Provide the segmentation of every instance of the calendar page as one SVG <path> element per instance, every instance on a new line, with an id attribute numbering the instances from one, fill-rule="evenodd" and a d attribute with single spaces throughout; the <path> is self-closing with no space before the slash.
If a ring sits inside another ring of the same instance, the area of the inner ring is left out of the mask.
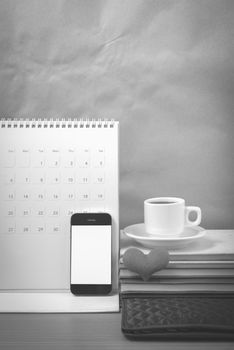
<path id="1" fill-rule="evenodd" d="M 113 285 L 114 289 L 118 289 L 118 135 L 118 123 L 110 121 L 50 120 L 1 120 L 0 125 L 0 290 L 68 290 L 70 286 L 70 218 L 73 213 L 82 212 L 108 212 L 112 217 L 113 224 L 112 235 L 112 261 Z M 86 249 L 89 255 L 89 245 Z"/>

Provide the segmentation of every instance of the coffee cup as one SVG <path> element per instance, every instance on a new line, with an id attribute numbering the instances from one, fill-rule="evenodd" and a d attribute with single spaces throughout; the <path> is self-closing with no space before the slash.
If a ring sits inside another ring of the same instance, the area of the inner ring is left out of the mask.
<path id="1" fill-rule="evenodd" d="M 144 201 L 144 217 L 145 227 L 146 233 L 154 235 L 178 235 L 183 232 L 186 227 L 196 226 L 200 224 L 201 220 L 201 208 L 194 206 L 185 206 L 185 200 L 181 198 L 171 197 L 157 197 L 155 198 L 151 198 Z M 196 220 L 190 220 L 189 216 L 191 212 L 196 212 Z"/>

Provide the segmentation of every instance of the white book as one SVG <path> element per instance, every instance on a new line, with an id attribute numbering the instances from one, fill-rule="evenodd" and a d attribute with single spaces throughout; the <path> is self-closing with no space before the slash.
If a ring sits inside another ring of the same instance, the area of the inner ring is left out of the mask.
<path id="1" fill-rule="evenodd" d="M 234 230 L 206 230 L 205 235 L 199 239 L 191 243 L 184 247 L 175 249 L 169 249 L 170 261 L 214 261 L 219 260 L 230 261 L 234 261 Z M 132 239 L 128 238 L 122 231 L 121 235 L 120 250 L 120 256 L 122 257 L 126 250 L 132 247 L 137 247 L 145 253 L 148 253 L 151 249 L 144 247 Z"/>
<path id="2" fill-rule="evenodd" d="M 217 259 L 222 260 L 234 260 L 234 230 L 207 230 L 204 236 L 190 244 L 186 247 L 176 250 L 170 252 L 170 259 L 174 261 L 179 260 L 197 260 L 216 261 Z"/>
<path id="3" fill-rule="evenodd" d="M 180 269 L 191 268 L 189 269 L 196 268 L 220 268 L 218 269 L 224 268 L 229 269 L 234 269 L 234 261 L 223 260 L 211 261 L 192 261 L 194 260 L 188 261 L 181 261 L 177 260 L 179 261 L 169 261 L 169 262 L 166 268 L 169 269 Z M 119 267 L 122 269 L 126 269 L 126 268 L 123 263 L 123 259 L 121 257 L 120 260 Z"/>
<path id="4" fill-rule="evenodd" d="M 120 280 L 121 285 L 122 284 L 151 284 L 201 284 L 205 284 L 203 283 L 210 284 L 234 284 L 234 278 L 211 278 L 213 277 L 205 278 L 201 278 L 197 277 L 193 278 L 166 278 L 162 278 L 158 277 L 152 278 L 146 282 L 142 279 L 141 278 L 136 276 L 135 278 L 124 278 Z"/>
<path id="5" fill-rule="evenodd" d="M 234 268 L 234 261 L 227 261 L 229 260 L 224 261 L 224 260 L 207 261 L 195 260 L 187 261 L 183 261 L 177 260 L 179 261 L 169 261 L 167 268 L 177 268 L 175 269 L 182 268 L 214 268 L 212 269 L 219 268 Z"/>
<path id="6" fill-rule="evenodd" d="M 192 278 L 193 277 L 202 278 L 200 277 L 209 278 L 219 278 L 219 277 L 223 278 L 228 277 L 234 278 L 234 269 L 190 269 L 186 268 L 188 269 L 163 269 L 154 273 L 153 273 L 152 277 L 158 278 L 156 277 L 165 278 L 163 277 L 170 278 L 175 278 L 173 279 L 184 277 Z M 121 269 L 120 272 L 120 277 L 121 279 L 126 278 L 134 278 L 138 276 L 140 276 L 135 272 L 133 272 L 126 269 Z"/>
<path id="7" fill-rule="evenodd" d="M 169 292 L 198 292 L 206 293 L 212 292 L 233 293 L 234 291 L 234 285 L 232 284 L 179 284 L 181 285 L 175 284 L 166 284 L 168 285 L 162 284 L 122 284 L 121 287 L 121 293 L 126 292 L 140 292 L 144 293 L 149 292 L 164 292 L 162 293 Z"/>

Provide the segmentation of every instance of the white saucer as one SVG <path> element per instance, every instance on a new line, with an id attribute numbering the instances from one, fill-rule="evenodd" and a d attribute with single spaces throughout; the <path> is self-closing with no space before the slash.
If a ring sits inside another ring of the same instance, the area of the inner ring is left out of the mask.
<path id="1" fill-rule="evenodd" d="M 197 226 L 191 227 L 186 227 L 182 233 L 178 235 L 174 236 L 158 235 L 151 235 L 146 232 L 144 223 L 132 225 L 124 228 L 124 233 L 129 237 L 134 239 L 146 247 L 155 247 L 157 246 L 171 248 L 179 248 L 188 244 L 202 237 L 205 233 L 205 229 L 201 227 Z"/>

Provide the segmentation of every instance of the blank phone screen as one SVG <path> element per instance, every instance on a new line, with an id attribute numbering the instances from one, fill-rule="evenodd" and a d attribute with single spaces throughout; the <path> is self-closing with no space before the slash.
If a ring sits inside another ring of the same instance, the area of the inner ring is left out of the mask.
<path id="1" fill-rule="evenodd" d="M 111 284 L 111 225 L 75 225 L 72 226 L 71 257 L 71 284 Z"/>

